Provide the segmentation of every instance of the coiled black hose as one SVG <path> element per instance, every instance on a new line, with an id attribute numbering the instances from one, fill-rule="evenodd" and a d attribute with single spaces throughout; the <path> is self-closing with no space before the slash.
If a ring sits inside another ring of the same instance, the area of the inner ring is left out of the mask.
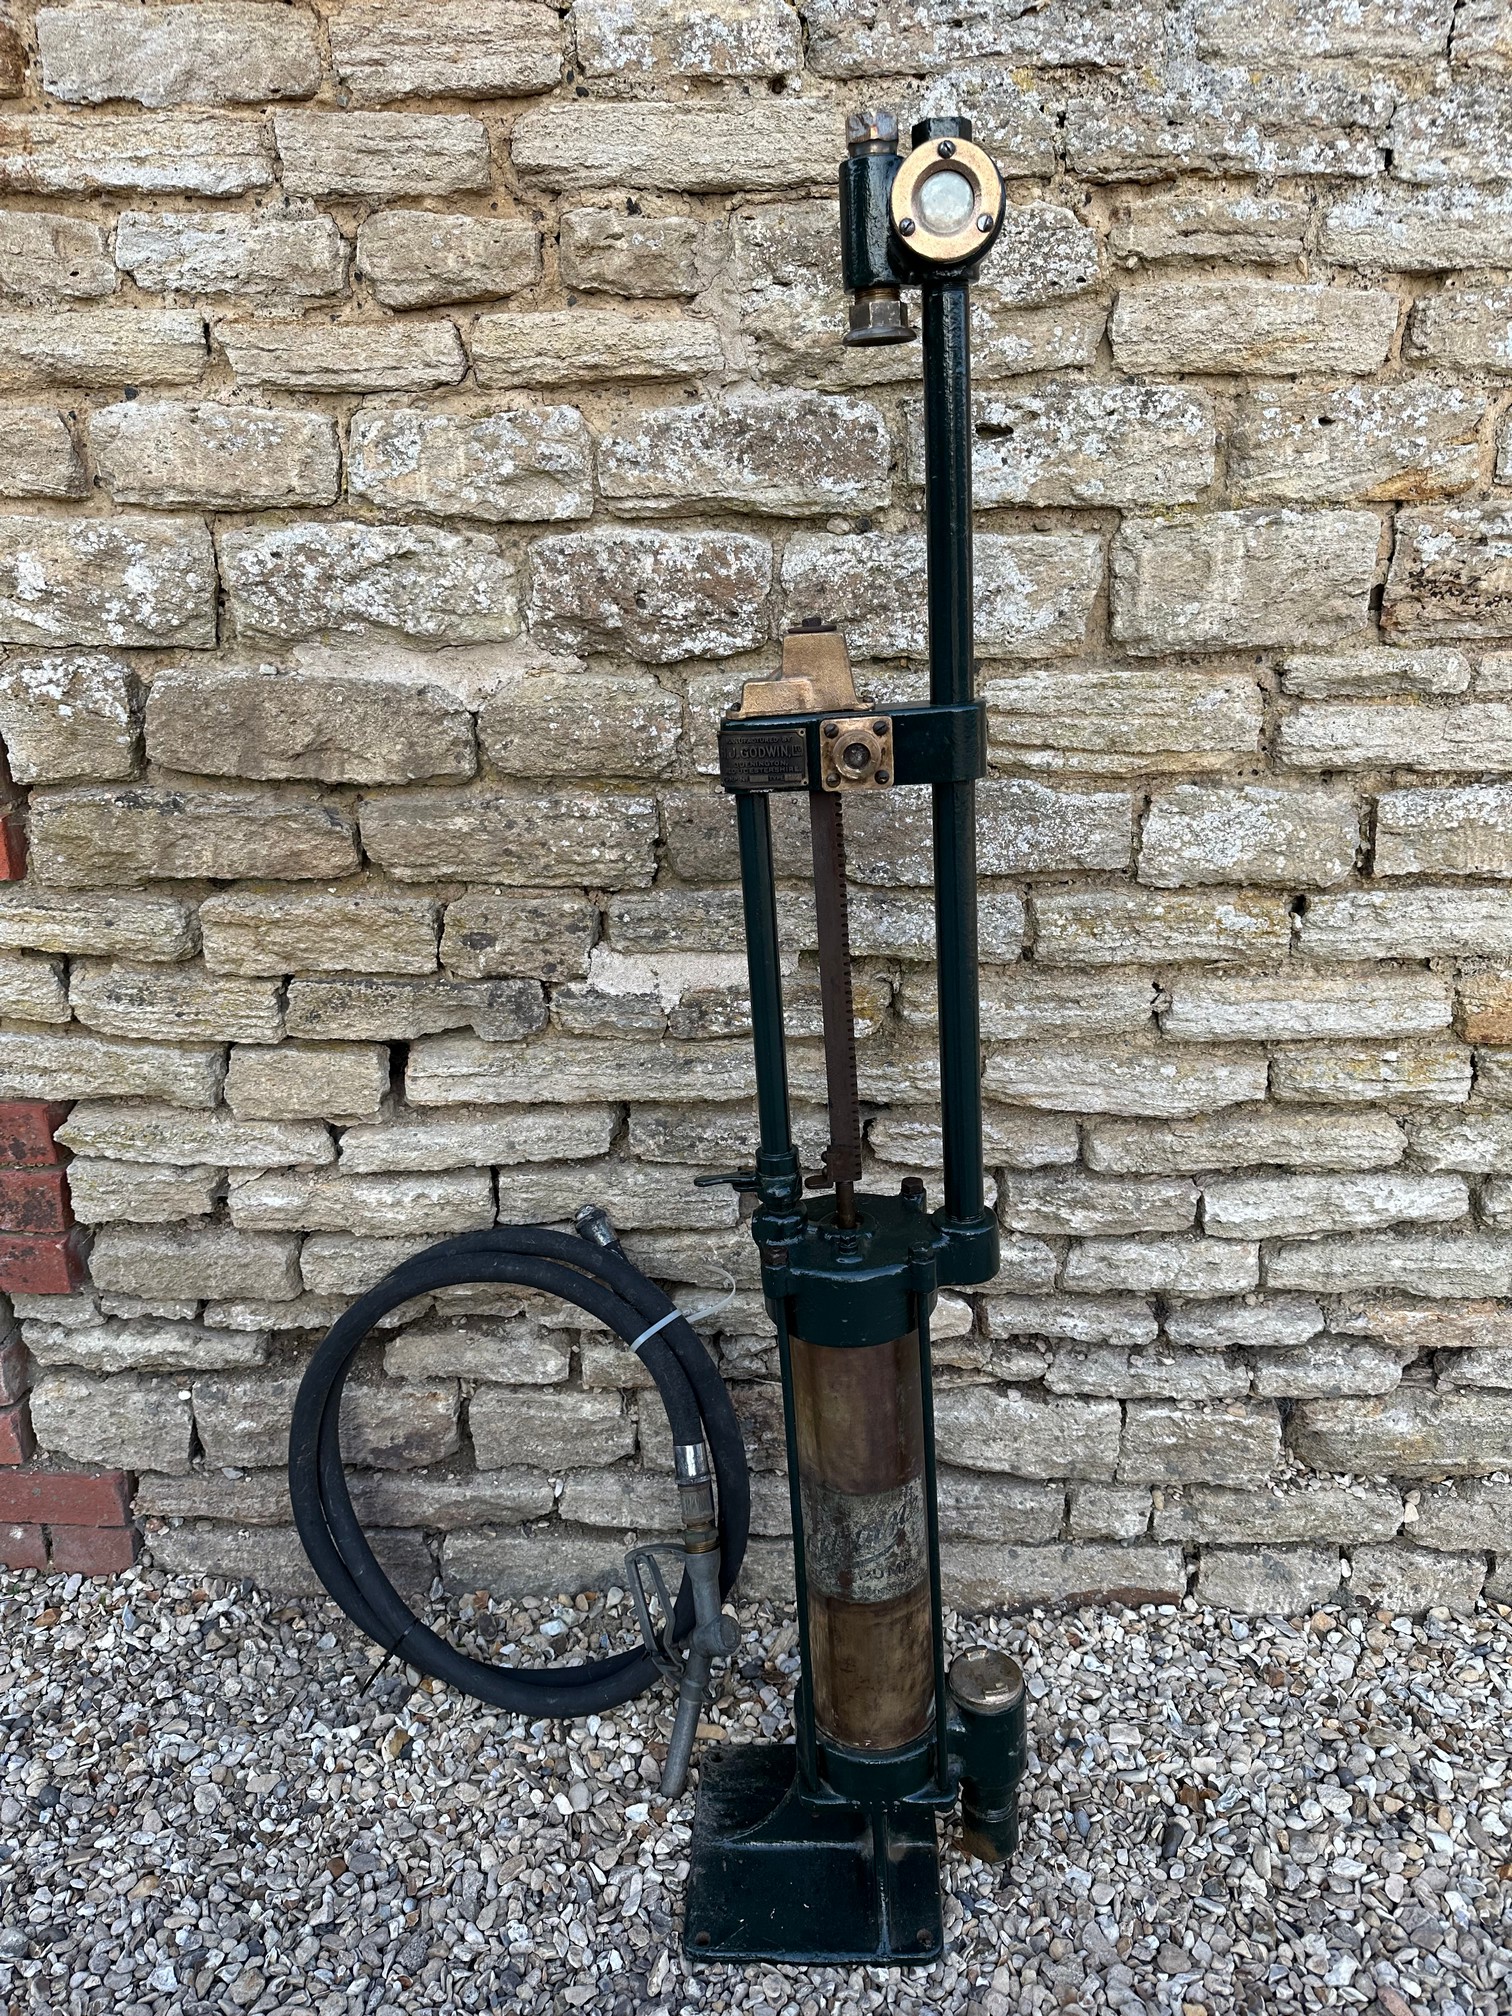
<path id="1" fill-rule="evenodd" d="M 574 1718 L 618 1706 L 645 1691 L 658 1678 L 658 1667 L 645 1647 L 581 1665 L 536 1671 L 495 1666 L 463 1654 L 414 1616 L 379 1564 L 353 1512 L 340 1450 L 339 1419 L 342 1388 L 357 1350 L 383 1316 L 415 1297 L 458 1284 L 500 1282 L 527 1287 L 576 1304 L 632 1344 L 655 1381 L 678 1445 L 707 1443 L 718 1491 L 721 1597 L 732 1587 L 743 1560 L 749 1529 L 749 1478 L 741 1434 L 723 1381 L 700 1340 L 666 1295 L 630 1264 L 618 1247 L 539 1227 L 499 1226 L 448 1240 L 399 1265 L 337 1320 L 313 1356 L 296 1398 L 290 1434 L 289 1481 L 295 1522 L 310 1561 L 325 1588 L 353 1622 L 388 1652 L 442 1682 L 510 1713 Z M 685 1576 L 674 1607 L 671 1637 L 680 1642 L 695 1625 L 690 1580 Z"/>

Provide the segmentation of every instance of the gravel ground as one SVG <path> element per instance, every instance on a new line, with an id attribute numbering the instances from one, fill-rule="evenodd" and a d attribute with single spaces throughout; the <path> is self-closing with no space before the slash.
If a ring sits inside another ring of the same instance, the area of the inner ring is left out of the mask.
<path id="1" fill-rule="evenodd" d="M 273 2011 L 368 2016 L 377 2011 L 752 2011 L 754 2016 L 853 2016 L 876 2009 L 996 2016 L 1027 2009 L 1179 2016 L 1335 2008 L 1490 2016 L 1512 2007 L 1512 1612 L 1436 1613 L 1420 1623 L 1347 1613 L 1244 1624 L 1192 1608 L 1018 1616 L 951 1628 L 959 1641 L 991 1637 L 1022 1658 L 1034 1699 L 1023 1850 L 1007 1872 L 948 1854 L 947 1958 L 919 1971 L 685 1968 L 675 1943 L 693 1800 L 661 1804 L 656 1789 L 671 1713 L 663 1697 L 579 1725 L 525 1724 L 386 1669 L 332 1608 L 142 1572 L 110 1582 L 23 1575 L 0 1580 L 0 2004 L 9 2016 Z M 607 1601 L 491 1607 L 481 1597 L 452 1607 L 451 1624 L 473 1647 L 531 1662 L 623 1637 L 627 1606 L 613 1591 Z M 784 1733 L 795 1663 L 791 1622 L 756 1612 L 712 1720 L 727 1739 Z"/>

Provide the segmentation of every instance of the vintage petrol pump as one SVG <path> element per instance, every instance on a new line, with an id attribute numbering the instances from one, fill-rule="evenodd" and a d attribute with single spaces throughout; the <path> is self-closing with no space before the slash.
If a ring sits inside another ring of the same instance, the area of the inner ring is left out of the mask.
<path id="1" fill-rule="evenodd" d="M 963 118 L 923 119 L 900 157 L 894 118 L 853 116 L 840 175 L 842 260 L 853 345 L 910 340 L 903 287 L 919 286 L 922 312 L 930 702 L 900 707 L 857 695 L 842 635 L 815 623 L 787 635 L 779 677 L 750 683 L 720 731 L 721 779 L 736 800 L 761 1138 L 755 1169 L 726 1179 L 757 1196 L 753 1224 L 782 1373 L 802 1670 L 793 1746 L 735 1746 L 703 1754 L 684 1944 L 692 1957 L 924 1962 L 942 1950 L 935 1819 L 962 1791 L 966 1846 L 994 1861 L 1012 1852 L 1025 1739 L 1023 1682 L 1014 1663 L 990 1649 L 959 1654 L 946 1676 L 928 1322 L 937 1287 L 987 1282 L 999 1266 L 998 1224 L 983 1200 L 974 787 L 985 771 L 985 711 L 974 695 L 968 283 L 1002 228 L 1004 184 Z M 932 787 L 944 1200 L 932 1211 L 917 1177 L 894 1196 L 863 1192 L 843 837 L 846 799 L 912 784 Z M 809 802 L 830 1135 L 822 1172 L 803 1181 L 790 1129 L 769 807 L 773 791 L 805 791 Z"/>
<path id="2" fill-rule="evenodd" d="M 792 1745 L 724 1745 L 702 1753 L 684 1945 L 692 1959 L 922 1963 L 943 1948 L 936 1819 L 960 1798 L 965 1847 L 991 1861 L 1013 1852 L 1026 1733 L 1023 1683 L 1015 1662 L 990 1648 L 964 1651 L 945 1669 L 929 1328 L 937 1288 L 985 1283 L 999 1268 L 997 1220 L 983 1202 L 974 789 L 985 768 L 984 708 L 974 697 L 968 285 L 1003 223 L 1003 182 L 961 118 L 924 119 L 900 157 L 895 119 L 881 113 L 852 118 L 840 178 L 842 254 L 852 345 L 911 340 L 902 289 L 918 286 L 922 304 L 930 701 L 901 707 L 857 695 L 842 635 L 814 621 L 786 636 L 779 677 L 750 683 L 720 732 L 721 779 L 736 800 L 760 1130 L 754 1169 L 712 1179 L 752 1193 L 764 1293 L 775 1323 L 783 1389 L 802 1671 Z M 310 1360 L 293 1413 L 288 1467 L 294 1516 L 308 1555 L 330 1595 L 388 1654 L 513 1714 L 571 1717 L 611 1709 L 670 1675 L 679 1697 L 662 1789 L 681 1791 L 713 1666 L 739 1639 L 722 1606 L 737 1578 L 749 1528 L 749 1483 L 738 1425 L 719 1373 L 680 1310 L 627 1261 L 604 1214 L 585 1204 L 574 1232 L 504 1223 L 446 1241 L 402 1263 L 342 1315 Z M 339 1445 L 342 1388 L 364 1339 L 414 1298 L 477 1282 L 515 1284 L 577 1304 L 639 1354 L 668 1409 L 684 1540 L 632 1549 L 626 1569 L 642 1625 L 643 1646 L 573 1666 L 513 1670 L 464 1654 L 412 1613 L 376 1558 L 354 1514 Z M 915 1176 L 895 1196 L 863 1191 L 842 822 L 846 798 L 914 784 L 932 788 L 944 1187 L 934 1210 Z M 806 792 L 810 810 L 830 1134 L 822 1171 L 804 1180 L 790 1130 L 769 804 L 772 791 Z M 655 1557 L 679 1553 L 684 1579 L 670 1601 Z"/>

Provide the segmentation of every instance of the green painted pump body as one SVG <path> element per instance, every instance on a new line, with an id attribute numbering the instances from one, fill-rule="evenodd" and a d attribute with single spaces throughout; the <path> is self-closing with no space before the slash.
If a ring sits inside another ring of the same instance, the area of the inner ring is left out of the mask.
<path id="1" fill-rule="evenodd" d="M 760 1135 L 755 1169 L 732 1180 L 755 1195 L 754 1231 L 782 1374 L 801 1662 L 793 1745 L 731 1746 L 705 1755 L 691 1855 L 684 1950 L 694 1959 L 920 1963 L 939 1957 L 943 1941 L 935 1818 L 962 1797 L 967 1844 L 1000 1860 L 1016 1841 L 1016 1790 L 1025 1752 L 1023 1690 L 962 1702 L 945 1672 L 929 1321 L 939 1288 L 985 1284 L 999 1271 L 998 1221 L 983 1199 L 975 794 L 986 765 L 985 710 L 974 695 L 968 282 L 997 227 L 967 264 L 942 270 L 914 258 L 889 221 L 889 190 L 902 161 L 895 148 L 872 143 L 841 164 L 842 268 L 848 290 L 920 288 L 927 471 L 925 485 L 930 701 L 891 708 L 895 782 L 931 790 L 944 1192 L 933 1210 L 916 1179 L 895 1196 L 857 1192 L 854 1226 L 837 1226 L 835 1198 L 806 1194 L 791 1128 L 769 799 L 772 792 L 820 789 L 822 714 L 729 718 L 720 732 L 721 776 L 736 801 Z M 913 129 L 914 147 L 971 137 L 964 119 L 929 119 Z"/>

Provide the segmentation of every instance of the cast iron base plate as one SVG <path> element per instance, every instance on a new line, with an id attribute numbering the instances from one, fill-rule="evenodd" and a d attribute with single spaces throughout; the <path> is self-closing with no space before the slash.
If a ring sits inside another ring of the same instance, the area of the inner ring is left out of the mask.
<path id="1" fill-rule="evenodd" d="M 792 1745 L 736 1745 L 704 1748 L 692 1839 L 684 1931 L 684 1952 L 691 1960 L 784 1960 L 800 1963 L 924 1964 L 936 1960 L 944 1949 L 935 1816 L 931 1810 L 894 1805 L 869 1814 L 855 1805 L 808 1805 L 795 1791 L 796 1752 Z"/>

